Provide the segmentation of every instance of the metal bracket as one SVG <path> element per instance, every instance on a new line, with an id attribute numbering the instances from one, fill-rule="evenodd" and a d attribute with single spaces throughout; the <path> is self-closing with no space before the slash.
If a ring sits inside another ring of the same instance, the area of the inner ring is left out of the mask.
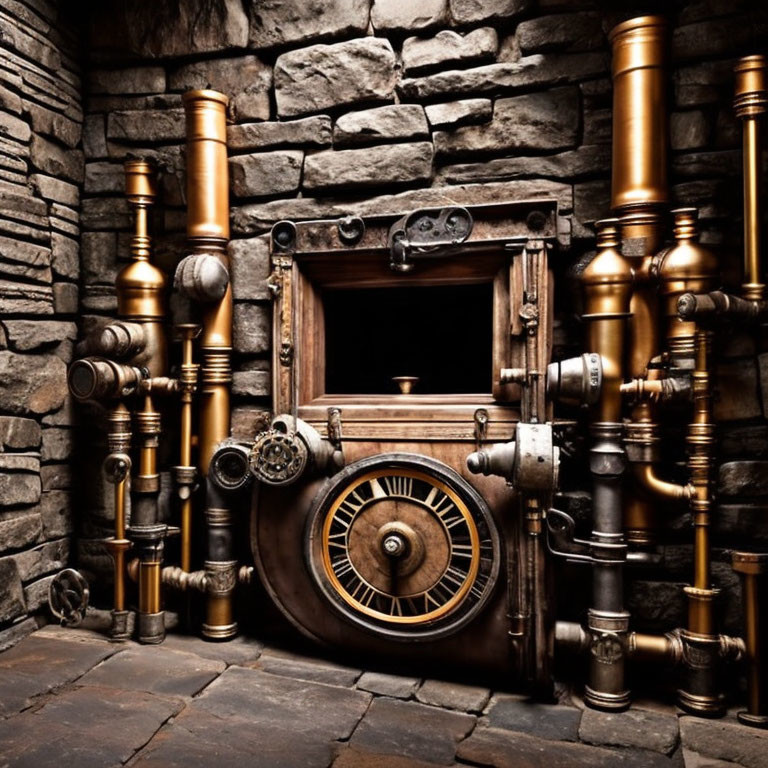
<path id="1" fill-rule="evenodd" d="M 342 444 L 342 430 L 341 409 L 336 407 L 329 407 L 327 413 L 327 433 L 329 442 L 333 445 L 336 450 L 341 450 Z"/>
<path id="2" fill-rule="evenodd" d="M 547 531 L 547 547 L 552 554 L 572 561 L 591 562 L 591 545 L 589 541 L 578 539 L 575 535 L 575 522 L 566 512 L 552 508 L 548 512 L 546 517 Z"/>
<path id="3" fill-rule="evenodd" d="M 474 421 L 474 433 L 476 448 L 477 452 L 481 450 L 482 443 L 487 439 L 488 424 L 489 420 L 489 415 L 487 410 L 483 408 L 480 408 L 475 411 L 473 419 Z"/>
<path id="4" fill-rule="evenodd" d="M 390 266 L 395 272 L 410 272 L 414 268 L 413 259 L 438 258 L 450 255 L 470 236 L 474 224 L 472 216 L 466 208 L 456 206 L 437 209 L 421 209 L 411 212 L 393 224 L 389 231 Z"/>

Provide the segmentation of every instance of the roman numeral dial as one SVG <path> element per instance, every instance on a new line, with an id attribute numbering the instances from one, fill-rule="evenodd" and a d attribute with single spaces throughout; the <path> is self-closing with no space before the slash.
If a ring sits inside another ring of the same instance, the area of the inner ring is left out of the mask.
<path id="1" fill-rule="evenodd" d="M 355 464 L 344 471 L 353 477 L 339 479 L 337 487 L 330 490 L 313 511 L 310 528 L 310 569 L 323 593 L 331 599 L 333 606 L 354 622 L 404 637 L 450 626 L 451 622 L 464 622 L 466 617 L 482 607 L 492 587 L 498 570 L 498 543 L 492 519 L 480 497 L 457 475 L 433 460 L 422 459 L 415 467 L 405 462 L 390 462 L 354 473 Z"/>

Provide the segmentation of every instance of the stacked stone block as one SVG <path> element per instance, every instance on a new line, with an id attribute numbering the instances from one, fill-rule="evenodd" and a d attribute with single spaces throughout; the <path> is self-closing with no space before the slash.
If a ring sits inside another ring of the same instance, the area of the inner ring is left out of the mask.
<path id="1" fill-rule="evenodd" d="M 480 203 L 553 196 L 560 200 L 561 250 L 555 259 L 559 290 L 556 349 L 578 349 L 578 288 L 566 279 L 569 268 L 583 263 L 593 244 L 593 222 L 609 214 L 611 122 L 610 50 L 606 32 L 621 18 L 613 4 L 551 0 L 428 0 L 416 3 L 387 0 L 213 0 L 196 19 L 188 2 L 154 3 L 143 0 L 119 11 L 95 10 L 91 18 L 90 67 L 84 138 L 85 172 L 82 309 L 87 321 L 114 311 L 112 283 L 119 264 L 127 255 L 127 210 L 122 197 L 122 160 L 131 154 L 156 156 L 164 171 L 164 203 L 157 257 L 172 272 L 184 238 L 182 91 L 210 85 L 231 96 L 229 138 L 233 240 L 231 244 L 235 306 L 234 433 L 249 438 L 260 425 L 268 405 L 271 307 L 266 287 L 269 229 L 276 220 L 400 212 L 421 206 Z M 704 241 L 721 249 L 727 286 L 737 289 L 740 271 L 740 129 L 732 114 L 732 68 L 736 57 L 759 50 L 768 22 L 760 3 L 677 0 L 666 7 L 673 29 L 670 73 L 671 189 L 674 204 L 699 207 Z M 723 337 L 718 407 L 724 461 L 767 457 L 768 369 L 765 350 Z M 641 626 L 651 629 L 683 621 L 678 585 L 689 581 L 690 521 L 684 508 L 668 510 L 671 544 L 663 555 L 673 582 L 660 570 L 635 579 L 629 599 Z M 754 543 L 766 543 L 765 500 L 752 485 L 735 495 L 723 485 L 717 519 L 716 581 L 729 590 L 737 590 L 723 551 L 748 533 Z M 732 630 L 738 615 L 738 594 L 729 591 L 729 623 Z M 744 471 L 765 472 L 763 464 Z"/>
<path id="2" fill-rule="evenodd" d="M 0 273 L 0 649 L 37 626 L 34 617 L 46 601 L 48 580 L 68 562 L 73 521 L 71 500 L 74 414 L 66 388 L 66 364 L 70 362 L 77 333 L 78 283 L 80 275 L 79 228 L 80 195 L 84 169 L 81 141 L 82 118 L 79 23 L 50 0 L 1 0 L 0 5 Z"/>

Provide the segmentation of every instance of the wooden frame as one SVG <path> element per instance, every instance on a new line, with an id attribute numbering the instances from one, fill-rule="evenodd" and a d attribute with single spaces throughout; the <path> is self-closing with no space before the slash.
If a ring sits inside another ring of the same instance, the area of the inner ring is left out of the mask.
<path id="1" fill-rule="evenodd" d="M 520 385 L 499 383 L 501 368 L 525 368 L 525 333 L 520 316 L 524 300 L 522 250 L 531 241 L 541 250 L 556 234 L 556 204 L 553 200 L 477 207 L 483 218 L 476 221 L 477 238 L 435 259 L 422 258 L 413 271 L 404 273 L 391 270 L 387 242 L 389 218 L 367 222 L 362 241 L 356 246 L 339 242 L 334 220 L 282 224 L 293 229 L 293 247 L 273 247 L 273 282 L 276 287 L 273 372 L 275 412 L 293 412 L 325 435 L 329 408 L 341 408 L 344 439 L 383 441 L 411 440 L 472 441 L 477 439 L 476 411 L 481 408 L 487 412 L 486 440 L 507 440 L 520 416 Z M 322 292 L 329 289 L 484 284 L 493 285 L 492 392 L 430 395 L 326 394 L 325 389 L 325 325 Z M 533 208 L 544 209 L 548 230 L 531 234 L 520 220 Z M 542 319 L 546 337 L 552 336 L 548 313 Z"/>

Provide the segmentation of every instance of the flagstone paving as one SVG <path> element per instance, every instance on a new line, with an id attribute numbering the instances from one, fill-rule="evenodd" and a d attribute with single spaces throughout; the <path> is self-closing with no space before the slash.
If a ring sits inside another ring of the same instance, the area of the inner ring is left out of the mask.
<path id="1" fill-rule="evenodd" d="M 226 644 L 212 644 L 184 634 L 170 634 L 164 645 L 112 644 L 99 632 L 47 626 L 0 654 L 0 768 L 100 768 L 125 765 L 129 768 L 431 768 L 438 766 L 494 766 L 498 768 L 667 768 L 768 768 L 768 734 L 739 726 L 733 713 L 715 723 L 698 720 L 655 704 L 651 710 L 639 705 L 627 713 L 610 715 L 581 709 L 575 697 L 561 696 L 561 704 L 532 703 L 519 694 L 458 683 L 395 675 L 375 669 L 365 670 L 306 653 L 300 654 L 243 637 Z"/>

